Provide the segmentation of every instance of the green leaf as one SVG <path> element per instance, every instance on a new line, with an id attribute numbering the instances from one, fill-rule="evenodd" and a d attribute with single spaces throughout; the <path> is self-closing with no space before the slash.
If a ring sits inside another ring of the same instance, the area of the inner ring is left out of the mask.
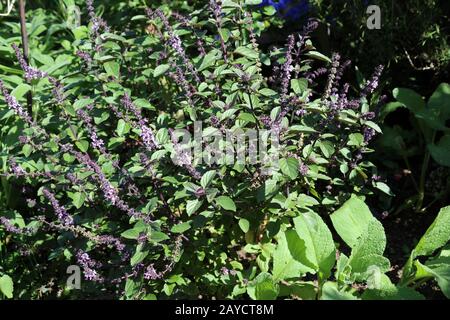
<path id="1" fill-rule="evenodd" d="M 396 287 L 391 281 L 387 275 L 382 274 L 380 278 L 379 284 L 375 287 L 366 289 L 361 297 L 364 300 L 424 300 L 424 296 L 417 292 L 413 289 L 408 287 Z"/>
<path id="2" fill-rule="evenodd" d="M 137 239 L 139 236 L 140 235 L 140 231 L 138 229 L 134 228 L 133 229 L 129 229 L 121 233 L 121 237 L 125 238 L 126 239 Z"/>
<path id="3" fill-rule="evenodd" d="M 247 233 L 248 232 L 250 227 L 250 223 L 247 219 L 243 218 L 240 218 L 238 223 L 241 229 L 244 233 Z"/>
<path id="4" fill-rule="evenodd" d="M 263 272 L 259 274 L 247 288 L 247 291 L 250 297 L 255 300 L 275 300 L 278 296 L 279 291 L 279 287 L 274 281 L 272 277 L 269 273 Z"/>
<path id="5" fill-rule="evenodd" d="M 155 78 L 160 76 L 168 71 L 170 67 L 171 66 L 167 64 L 163 64 L 156 67 L 153 73 L 153 75 Z"/>
<path id="6" fill-rule="evenodd" d="M 353 133 L 349 135 L 349 140 L 347 144 L 347 145 L 352 146 L 361 147 L 364 143 L 364 136 L 360 133 Z"/>
<path id="7" fill-rule="evenodd" d="M 29 144 L 25 144 L 24 146 L 23 144 L 22 151 L 25 156 L 25 157 L 29 157 L 31 154 L 33 150 L 32 146 Z"/>
<path id="8" fill-rule="evenodd" d="M 211 66 L 217 61 L 218 58 L 217 53 L 219 52 L 214 50 L 210 52 L 203 57 L 202 62 L 198 70 L 201 71 L 206 69 Z"/>
<path id="9" fill-rule="evenodd" d="M 443 136 L 442 137 L 437 144 L 429 144 L 428 147 L 429 150 L 433 159 L 440 165 L 450 167 L 450 134 L 447 134 Z"/>
<path id="10" fill-rule="evenodd" d="M 320 298 L 322 300 L 358 300 L 358 298 L 354 296 L 350 293 L 342 291 L 339 291 L 338 288 L 337 283 L 333 282 L 327 282 L 323 284 L 322 289 L 322 294 Z"/>
<path id="11" fill-rule="evenodd" d="M 297 159 L 295 158 L 290 157 L 285 159 L 284 158 L 280 160 L 280 167 L 282 172 L 293 180 L 297 178 L 298 177 L 299 167 L 299 163 Z"/>
<path id="12" fill-rule="evenodd" d="M 354 248 L 358 242 L 358 239 L 366 232 L 369 224 L 374 218 L 368 207 L 364 202 L 354 195 L 352 195 L 350 199 L 347 201 L 337 210 L 331 215 L 332 224 L 339 235 L 349 247 Z"/>
<path id="13" fill-rule="evenodd" d="M 277 92 L 271 89 L 267 88 L 263 88 L 259 90 L 259 93 L 264 96 L 268 97 L 277 95 Z"/>
<path id="14" fill-rule="evenodd" d="M 450 119 L 450 84 L 446 83 L 442 83 L 435 91 L 430 98 L 428 102 L 428 107 L 431 109 L 439 110 L 440 117 L 446 120 Z"/>
<path id="15" fill-rule="evenodd" d="M 194 199 L 196 200 L 191 200 L 187 201 L 186 208 L 186 209 L 188 216 L 190 216 L 196 212 L 201 206 L 203 203 L 203 201 L 198 199 Z"/>
<path id="16" fill-rule="evenodd" d="M 132 257 L 130 261 L 132 267 L 139 263 L 143 261 L 147 256 L 149 252 L 147 251 L 145 251 L 137 250 L 135 254 Z"/>
<path id="17" fill-rule="evenodd" d="M 11 95 L 15 97 L 18 100 L 22 98 L 30 89 L 31 91 L 31 86 L 25 83 L 23 83 L 19 85 L 12 91 L 11 90 Z"/>
<path id="18" fill-rule="evenodd" d="M 430 276 L 434 277 L 442 291 L 443 294 L 450 300 L 450 264 L 443 264 L 433 265 L 429 266 L 421 264 L 417 259 L 415 262 L 415 267 L 422 271 L 423 276 Z"/>
<path id="19" fill-rule="evenodd" d="M 200 183 L 202 187 L 206 189 L 209 186 L 216 175 L 216 171 L 215 170 L 211 170 L 207 172 L 202 176 Z"/>
<path id="20" fill-rule="evenodd" d="M 171 232 L 176 233 L 182 233 L 190 229 L 191 227 L 191 226 L 190 222 L 185 222 L 174 226 L 171 228 Z"/>
<path id="21" fill-rule="evenodd" d="M 291 82 L 291 87 L 293 90 L 295 94 L 299 95 L 303 93 L 308 87 L 308 80 L 304 78 L 300 78 L 302 79 L 292 79 Z"/>
<path id="22" fill-rule="evenodd" d="M 315 51 L 310 51 L 304 55 L 319 60 L 324 61 L 330 63 L 332 62 L 331 59 L 319 52 Z"/>
<path id="23" fill-rule="evenodd" d="M 262 0 L 245 0 L 245 5 L 258 5 L 262 3 Z"/>
<path id="24" fill-rule="evenodd" d="M 386 183 L 380 182 L 375 182 L 374 184 L 375 188 L 376 188 L 381 191 L 390 196 L 395 196 L 392 192 L 390 188 Z"/>
<path id="25" fill-rule="evenodd" d="M 11 277 L 7 275 L 2 275 L 4 276 L 0 277 L 0 291 L 9 299 L 11 299 L 13 296 L 13 291 L 14 287 L 12 278 Z"/>
<path id="26" fill-rule="evenodd" d="M 230 197 L 226 196 L 219 196 L 216 200 L 217 204 L 223 208 L 224 209 L 230 211 L 236 211 L 236 206 L 234 202 Z"/>
<path id="27" fill-rule="evenodd" d="M 382 273 L 388 271 L 390 267 L 390 261 L 382 256 L 386 246 L 386 238 L 383 226 L 379 221 L 373 218 L 368 225 L 366 230 L 358 240 L 357 244 L 353 249 L 349 259 L 349 264 L 352 269 L 352 273 L 356 276 L 357 280 L 364 280 L 371 267 L 374 267 Z"/>
<path id="28" fill-rule="evenodd" d="M 425 107 L 425 102 L 424 100 L 419 94 L 414 91 L 410 89 L 404 88 L 397 88 L 393 90 L 393 95 L 398 101 L 402 103 L 415 114 L 416 114 L 422 111 Z"/>
<path id="29" fill-rule="evenodd" d="M 294 255 L 300 256 L 300 253 L 305 250 L 304 242 L 300 239 L 294 230 L 290 230 L 285 233 L 280 233 L 277 239 L 278 244 L 274 253 L 273 254 L 273 276 L 275 281 L 283 280 L 286 279 L 299 278 L 307 272 L 313 273 L 313 270 L 300 262 Z M 294 254 L 290 253 L 294 251 Z M 299 240 L 301 241 L 294 241 Z"/>
<path id="30" fill-rule="evenodd" d="M 104 64 L 104 66 L 106 73 L 110 76 L 112 76 L 118 79 L 120 75 L 120 66 L 117 62 L 113 61 L 109 61 Z"/>
<path id="31" fill-rule="evenodd" d="M 89 146 L 89 145 L 88 141 L 84 140 L 79 140 L 81 141 L 76 141 L 76 145 L 82 152 L 86 152 L 88 150 Z"/>
<path id="32" fill-rule="evenodd" d="M 314 269 L 322 274 L 326 278 L 330 275 L 330 271 L 335 262 L 336 256 L 335 247 L 332 236 L 330 231 L 319 215 L 313 212 L 306 212 L 295 218 L 294 219 L 295 230 L 300 238 L 305 242 L 305 253 L 307 260 L 311 262 Z"/>
<path id="33" fill-rule="evenodd" d="M 74 109 L 77 110 L 93 103 L 94 101 L 93 99 L 85 98 L 84 99 L 80 99 L 75 102 L 73 106 Z"/>
<path id="34" fill-rule="evenodd" d="M 85 194 L 81 192 L 70 193 L 69 195 L 73 201 L 72 202 L 74 206 L 78 209 L 82 207 L 84 203 L 85 199 Z"/>
<path id="35" fill-rule="evenodd" d="M 117 122 L 117 127 L 116 131 L 119 136 L 122 136 L 128 132 L 130 128 L 127 124 L 123 119 L 119 119 L 118 124 Z"/>
<path id="36" fill-rule="evenodd" d="M 237 54 L 244 56 L 251 59 L 256 60 L 259 56 L 258 52 L 250 48 L 241 46 L 236 49 L 234 53 Z"/>
<path id="37" fill-rule="evenodd" d="M 418 243 L 415 249 L 414 249 L 416 256 L 424 256 L 433 254 L 434 251 L 440 248 L 446 244 L 450 239 L 450 205 L 441 209 L 438 215 L 432 224 L 427 230 Z"/>

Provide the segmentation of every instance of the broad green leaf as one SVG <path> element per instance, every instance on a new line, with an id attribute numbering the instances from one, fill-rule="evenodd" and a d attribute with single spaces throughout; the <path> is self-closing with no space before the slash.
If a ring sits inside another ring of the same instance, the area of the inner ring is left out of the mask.
<path id="1" fill-rule="evenodd" d="M 272 197 L 277 193 L 278 189 L 277 185 L 277 181 L 274 179 L 270 179 L 265 181 L 264 185 L 259 188 L 258 190 L 257 197 L 258 202 L 261 202 L 269 200 Z"/>
<path id="2" fill-rule="evenodd" d="M 169 70 L 170 66 L 171 65 L 165 64 L 163 64 L 156 67 L 153 73 L 153 75 L 155 78 L 160 76 Z"/>
<path id="3" fill-rule="evenodd" d="M 236 211 L 236 206 L 234 202 L 230 197 L 226 196 L 219 196 L 216 200 L 217 204 L 224 209 L 230 211 Z"/>
<path id="4" fill-rule="evenodd" d="M 288 239 L 288 232 L 284 233 L 280 233 L 277 239 L 278 244 L 274 253 L 273 254 L 273 277 L 275 281 L 287 279 L 298 278 L 302 276 L 307 272 L 313 272 L 313 270 L 307 267 L 300 262 L 295 258 L 291 252 L 293 251 L 298 254 L 300 250 L 301 251 L 305 251 L 304 242 L 299 239 L 295 231 L 290 229 L 290 232 L 297 236 L 298 242 L 293 241 L 292 242 L 293 238 Z"/>
<path id="5" fill-rule="evenodd" d="M 243 218 L 240 218 L 238 223 L 241 229 L 244 233 L 247 233 L 248 232 L 250 227 L 250 223 L 247 219 Z"/>
<path id="6" fill-rule="evenodd" d="M 450 205 L 441 209 L 438 215 L 432 224 L 425 233 L 420 240 L 417 245 L 415 249 L 414 249 L 416 256 L 424 256 L 433 254 L 434 251 L 440 248 L 446 244 L 450 239 Z"/>
<path id="7" fill-rule="evenodd" d="M 123 119 L 119 119 L 118 124 L 117 122 L 117 127 L 116 131 L 119 136 L 123 136 L 125 134 L 129 132 L 130 128 L 130 127 Z"/>
<path id="8" fill-rule="evenodd" d="M 322 300 L 358 300 L 358 298 L 348 292 L 340 291 L 338 289 L 337 283 L 333 282 L 327 282 L 323 284 L 322 289 L 322 294 L 320 298 Z"/>
<path id="9" fill-rule="evenodd" d="M 77 209 L 81 208 L 83 206 L 85 199 L 85 194 L 81 192 L 76 192 L 74 193 L 69 193 L 69 195 L 73 201 L 72 202 Z"/>
<path id="10" fill-rule="evenodd" d="M 14 89 L 11 93 L 11 95 L 15 97 L 18 100 L 22 98 L 30 89 L 31 91 L 31 86 L 25 83 L 22 83 Z"/>
<path id="11" fill-rule="evenodd" d="M 349 247 L 353 248 L 358 243 L 358 239 L 366 232 L 369 224 L 374 218 L 368 207 L 364 202 L 354 195 L 337 210 L 331 215 L 332 224 L 339 235 Z"/>
<path id="12" fill-rule="evenodd" d="M 7 275 L 4 275 L 0 277 L 0 292 L 1 292 L 9 299 L 11 299 L 13 296 L 13 291 L 14 287 L 12 278 L 11 277 Z"/>
<path id="13" fill-rule="evenodd" d="M 268 97 L 277 95 L 277 92 L 271 89 L 267 88 L 263 88 L 259 90 L 259 93 L 264 96 Z"/>
<path id="14" fill-rule="evenodd" d="M 408 287 L 396 287 L 391 281 L 387 275 L 382 274 L 378 286 L 366 289 L 361 297 L 364 300 L 423 300 L 424 298 L 422 295 L 413 289 Z"/>
<path id="15" fill-rule="evenodd" d="M 216 171 L 215 170 L 211 170 L 207 172 L 206 172 L 202 177 L 200 182 L 202 187 L 206 189 L 209 186 L 216 175 Z"/>
<path id="16" fill-rule="evenodd" d="M 443 264 L 429 265 L 431 266 L 421 264 L 417 259 L 415 265 L 417 269 L 422 271 L 423 277 L 430 276 L 434 277 L 440 288 L 445 296 L 450 300 L 450 264 Z"/>
<path id="17" fill-rule="evenodd" d="M 311 262 L 314 267 L 314 269 L 326 277 L 330 276 L 330 271 L 335 262 L 336 256 L 335 245 L 330 231 L 318 214 L 311 212 L 305 212 L 294 219 L 295 230 L 300 238 L 304 241 L 305 247 L 305 253 L 307 260 Z"/>
<path id="18" fill-rule="evenodd" d="M 149 252 L 148 251 L 144 251 L 138 250 L 131 258 L 130 262 L 132 267 L 139 263 L 143 261 L 147 256 Z"/>
<path id="19" fill-rule="evenodd" d="M 297 178 L 299 170 L 299 163 L 297 159 L 295 158 L 289 157 L 291 158 L 284 158 L 280 160 L 280 167 L 282 172 L 293 180 Z"/>
<path id="20" fill-rule="evenodd" d="M 259 56 L 258 52 L 250 48 L 241 46 L 236 49 L 234 53 L 237 54 L 244 56 L 251 59 L 257 59 Z"/>
<path id="21" fill-rule="evenodd" d="M 310 51 L 304 55 L 315 59 L 324 61 L 330 63 L 331 63 L 331 59 L 326 56 L 323 54 L 319 52 L 315 51 Z"/>
<path id="22" fill-rule="evenodd" d="M 300 78 L 302 79 L 292 79 L 291 82 L 291 87 L 293 90 L 295 94 L 299 95 L 303 93 L 308 87 L 308 80 L 304 78 Z"/>
<path id="23" fill-rule="evenodd" d="M 389 260 L 382 256 L 386 246 L 386 236 L 382 224 L 377 220 L 373 218 L 368 225 L 366 230 L 357 241 L 356 247 L 354 246 L 349 259 L 349 264 L 352 269 L 352 273 L 360 280 L 362 280 L 368 271 L 370 267 L 376 267 L 383 273 L 389 270 L 390 266 Z"/>
<path id="24" fill-rule="evenodd" d="M 430 144 L 429 143 L 428 148 L 430 151 L 432 157 L 439 165 L 450 167 L 450 134 L 447 134 L 443 136 L 442 137 L 437 144 Z"/>
<path id="25" fill-rule="evenodd" d="M 423 98 L 417 93 L 414 91 L 410 89 L 404 88 L 397 88 L 393 90 L 393 95 L 398 101 L 402 103 L 415 114 L 421 112 L 425 107 L 425 102 Z"/>
<path id="26" fill-rule="evenodd" d="M 253 300 L 274 300 L 277 298 L 279 291 L 279 286 L 274 281 L 272 277 L 269 273 L 263 272 L 259 274 L 247 288 L 247 292 Z"/>
<path id="27" fill-rule="evenodd" d="M 214 50 L 205 55 L 202 60 L 201 64 L 198 70 L 200 71 L 204 70 L 213 65 L 218 58 L 217 53 L 219 52 Z"/>
<path id="28" fill-rule="evenodd" d="M 191 226 L 190 222 L 184 222 L 179 224 L 178 224 L 174 226 L 171 228 L 171 232 L 176 233 L 182 233 L 190 229 L 191 227 Z"/>
<path id="29" fill-rule="evenodd" d="M 76 145 L 82 152 L 86 152 L 88 150 L 89 146 L 89 145 L 88 141 L 84 140 L 79 140 L 81 141 L 76 141 Z"/>
<path id="30" fill-rule="evenodd" d="M 141 233 L 139 229 L 133 228 L 134 229 L 129 229 L 121 233 L 121 237 L 128 239 L 137 239 Z"/>
<path id="31" fill-rule="evenodd" d="M 295 283 L 291 284 L 286 282 L 280 283 L 280 290 L 279 297 L 291 296 L 303 300 L 315 300 L 317 295 L 317 289 L 314 283 L 311 281 L 309 282 L 303 282 Z"/>
<path id="32" fill-rule="evenodd" d="M 428 102 L 428 108 L 439 110 L 440 117 L 445 120 L 450 119 L 450 84 L 446 83 L 441 83 L 435 91 L 430 98 Z"/>
<path id="33" fill-rule="evenodd" d="M 377 189 L 387 194 L 387 195 L 394 196 L 394 195 L 390 188 L 386 183 L 377 181 L 379 182 L 375 182 L 374 185 Z"/>
<path id="34" fill-rule="evenodd" d="M 187 201 L 186 207 L 186 211 L 188 215 L 189 216 L 191 216 L 193 214 L 200 208 L 203 203 L 203 201 L 198 199 L 194 199 L 196 200 L 191 200 Z"/>
<path id="35" fill-rule="evenodd" d="M 120 66 L 117 62 L 113 61 L 109 61 L 104 64 L 104 67 L 107 74 L 116 78 L 119 78 L 120 74 Z"/>

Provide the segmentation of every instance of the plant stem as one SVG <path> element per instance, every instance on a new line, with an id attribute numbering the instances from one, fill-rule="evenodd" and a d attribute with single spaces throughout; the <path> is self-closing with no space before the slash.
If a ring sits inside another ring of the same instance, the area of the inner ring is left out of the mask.
<path id="1" fill-rule="evenodd" d="M 416 204 L 416 212 L 421 212 L 422 207 L 424 199 L 425 191 L 425 187 L 426 175 L 430 160 L 431 156 L 430 152 L 427 147 L 427 149 L 425 153 L 423 163 L 422 162 L 421 175 L 419 185 L 419 193 L 418 200 Z M 436 134 L 436 129 L 433 133 L 431 140 L 431 143 L 434 143 L 435 138 Z"/>
<path id="2" fill-rule="evenodd" d="M 26 62 L 29 64 L 29 59 L 28 57 L 29 53 L 28 36 L 26 28 L 25 6 L 25 0 L 19 0 L 19 11 L 20 19 L 21 35 L 23 51 L 23 55 Z M 27 103 L 28 113 L 32 115 L 33 104 L 32 91 L 30 90 L 27 94 Z"/>

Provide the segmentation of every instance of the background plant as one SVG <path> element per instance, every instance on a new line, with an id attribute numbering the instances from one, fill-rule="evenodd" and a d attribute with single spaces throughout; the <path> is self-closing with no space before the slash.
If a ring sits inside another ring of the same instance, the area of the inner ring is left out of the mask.
<path id="1" fill-rule="evenodd" d="M 110 23 L 115 12 L 102 14 L 92 1 L 87 1 L 81 26 L 65 25 L 61 32 L 65 39 L 40 61 L 31 55 L 30 65 L 23 61 L 20 49 L 8 46 L 18 40 L 8 40 L 4 50 L 7 61 L 16 54 L 16 76 L 2 75 L 1 89 L 4 100 L 0 101 L 2 129 L 2 207 L 0 232 L 1 290 L 7 298 L 86 298 L 90 297 L 140 299 L 195 298 L 273 298 L 291 296 L 303 298 L 422 298 L 411 288 L 423 279 L 442 278 L 446 262 L 429 263 L 426 275 L 415 261 L 408 265 L 407 277 L 397 286 L 386 279 L 391 264 L 383 255 L 386 244 L 383 228 L 361 199 L 385 199 L 393 194 L 367 156 L 374 152 L 369 143 L 381 128 L 376 124 L 383 101 L 377 91 L 383 67 L 378 67 L 370 78 L 359 83 L 345 82 L 344 71 L 351 65 L 337 54 L 327 57 L 316 50 L 309 36 L 318 23 L 311 22 L 301 31 L 290 35 L 280 47 L 264 48 L 259 46 L 258 39 L 265 27 L 266 14 L 254 9 L 255 2 L 229 1 L 191 4 L 195 11 L 188 17 L 166 5 L 147 10 L 139 1 L 133 2 L 130 12 L 137 14 L 121 16 L 117 23 Z M 281 146 L 268 151 L 280 153 L 277 172 L 267 176 L 262 169 L 272 164 L 268 158 L 249 165 L 219 163 L 210 165 L 193 162 L 183 154 L 175 129 L 193 131 L 193 121 L 202 121 L 204 136 L 227 130 L 260 130 L 270 128 L 281 135 Z M 65 287 L 67 265 L 79 264 L 85 277 L 82 292 Z M 32 89 L 34 99 L 31 113 L 26 111 L 24 95 Z M 411 261 L 422 255 L 432 255 L 443 243 L 423 254 L 412 253 Z M 330 229 L 336 231 L 342 240 L 332 236 Z M 435 223 L 447 222 L 446 214 Z M 438 243 L 448 241 L 445 232 Z M 336 247 L 342 253 L 336 263 Z M 355 214 L 357 225 L 348 221 Z M 323 254 L 314 251 L 319 243 Z"/>

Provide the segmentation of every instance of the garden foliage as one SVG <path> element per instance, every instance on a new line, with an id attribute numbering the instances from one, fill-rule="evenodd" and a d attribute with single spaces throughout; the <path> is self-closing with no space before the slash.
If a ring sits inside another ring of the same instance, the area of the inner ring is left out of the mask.
<path id="1" fill-rule="evenodd" d="M 254 1 L 213 1 L 186 17 L 164 6 L 127 17 L 134 29 L 125 31 L 110 25 L 87 0 L 88 25 L 63 27 L 72 37 L 61 42 L 59 54 L 32 54 L 28 63 L 22 55 L 17 38 L 2 39 L 1 51 L 16 57 L 15 75 L 1 75 L 0 128 L 1 145 L 0 290 L 6 298 L 83 298 L 96 296 L 127 299 L 230 298 L 274 299 L 282 296 L 306 299 L 395 299 L 424 298 L 412 288 L 419 282 L 434 278 L 448 297 L 448 251 L 450 208 L 444 208 L 411 254 L 400 283 L 394 284 L 386 274 L 392 266 L 384 255 L 387 240 L 382 226 L 363 201 L 378 194 L 393 195 L 366 155 L 373 152 L 369 143 L 381 130 L 377 122 L 384 99 L 376 92 L 383 69 L 380 65 L 361 87 L 343 82 L 343 74 L 351 64 L 336 53 L 329 58 L 316 50 L 309 36 L 318 24 L 311 20 L 302 31 L 288 36 L 283 47 L 264 51 L 257 43 L 260 30 L 250 10 Z M 245 144 L 214 144 L 214 138 L 223 133 L 253 131 L 279 136 L 279 144 L 269 144 L 267 156 L 252 163 L 247 154 L 243 163 L 227 157 L 213 163 L 210 159 L 227 148 L 236 156 Z M 66 269 L 77 264 L 83 272 L 82 290 L 68 288 Z M 180 129 L 192 134 L 200 121 L 203 141 L 190 140 L 187 150 L 179 135 Z M 25 98 L 30 91 L 34 97 L 30 106 Z M 187 151 L 201 150 L 194 159 Z M 423 256 L 432 257 L 425 263 L 417 259 Z"/>

